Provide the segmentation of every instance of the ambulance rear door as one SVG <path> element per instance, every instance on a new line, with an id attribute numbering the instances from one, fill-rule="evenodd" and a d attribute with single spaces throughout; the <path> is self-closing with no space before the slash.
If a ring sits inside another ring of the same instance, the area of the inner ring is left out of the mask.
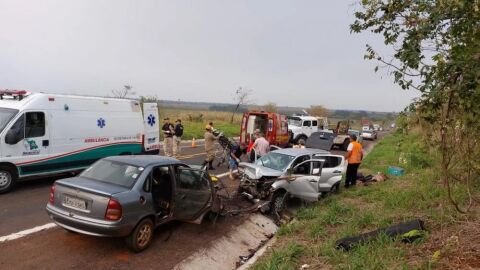
<path id="1" fill-rule="evenodd" d="M 144 148 L 146 152 L 156 151 L 160 149 L 160 143 L 159 120 L 158 107 L 157 103 L 143 103 L 144 129 Z"/>

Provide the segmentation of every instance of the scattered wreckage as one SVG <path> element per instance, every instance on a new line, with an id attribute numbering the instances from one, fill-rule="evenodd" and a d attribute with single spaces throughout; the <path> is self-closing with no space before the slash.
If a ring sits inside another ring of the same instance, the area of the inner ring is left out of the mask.
<path id="1" fill-rule="evenodd" d="M 301 149 L 290 148 L 273 151 L 260 158 L 254 163 L 239 163 L 242 170 L 238 193 L 257 203 L 262 202 L 268 202 L 268 204 L 260 203 L 262 212 L 268 212 L 272 211 L 278 213 L 284 209 L 286 199 L 290 197 L 295 197 L 310 202 L 315 202 L 329 193 L 336 192 L 339 190 L 342 174 L 345 170 L 346 164 L 344 157 L 339 155 L 334 155 L 329 152 L 324 150 L 305 148 Z"/>

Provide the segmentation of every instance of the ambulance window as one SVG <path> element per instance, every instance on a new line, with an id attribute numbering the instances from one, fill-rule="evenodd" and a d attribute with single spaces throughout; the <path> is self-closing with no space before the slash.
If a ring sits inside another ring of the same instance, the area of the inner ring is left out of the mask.
<path id="1" fill-rule="evenodd" d="M 318 121 L 312 121 L 312 126 L 315 127 L 318 125 Z"/>
<path id="2" fill-rule="evenodd" d="M 27 113 L 26 114 L 25 135 L 26 139 L 27 138 L 41 137 L 45 135 L 45 116 L 43 112 L 29 112 Z"/>
<path id="3" fill-rule="evenodd" d="M 19 142 L 24 139 L 24 115 L 22 115 L 12 126 L 6 135 L 5 140 L 7 144 L 13 145 Z"/>
<path id="4" fill-rule="evenodd" d="M 303 126 L 310 127 L 311 125 L 311 121 L 304 121 L 303 124 Z"/>

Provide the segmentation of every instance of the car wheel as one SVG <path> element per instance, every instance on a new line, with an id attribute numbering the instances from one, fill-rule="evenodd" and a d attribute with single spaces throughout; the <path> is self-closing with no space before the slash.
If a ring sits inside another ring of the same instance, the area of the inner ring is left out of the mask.
<path id="1" fill-rule="evenodd" d="M 17 175 L 8 167 L 4 166 L 0 166 L 0 194 L 6 193 L 13 189 L 16 183 L 17 179 Z"/>
<path id="2" fill-rule="evenodd" d="M 280 213 L 285 209 L 286 203 L 286 192 L 284 191 L 278 191 L 273 194 L 271 202 L 271 211 L 275 213 Z"/>
<path id="3" fill-rule="evenodd" d="M 148 217 L 139 223 L 131 234 L 127 237 L 126 242 L 129 249 L 134 252 L 138 253 L 146 249 L 150 244 L 153 238 L 154 228 L 153 222 Z"/>
<path id="4" fill-rule="evenodd" d="M 343 143 L 342 148 L 343 151 L 347 151 L 348 149 L 348 147 L 350 143 L 350 141 L 346 139 Z"/>
<path id="5" fill-rule="evenodd" d="M 337 184 L 334 184 L 330 190 L 330 193 L 333 193 L 338 194 L 340 191 L 340 183 L 335 183 Z"/>
<path id="6" fill-rule="evenodd" d="M 303 145 L 307 144 L 306 143 L 307 138 L 304 136 L 300 137 L 297 141 L 297 144 Z"/>

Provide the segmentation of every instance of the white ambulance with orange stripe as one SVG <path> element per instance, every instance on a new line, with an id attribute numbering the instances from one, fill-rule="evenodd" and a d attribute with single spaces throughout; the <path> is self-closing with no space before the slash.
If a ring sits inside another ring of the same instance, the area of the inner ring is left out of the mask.
<path id="1" fill-rule="evenodd" d="M 5 193 L 11 190 L 17 181 L 40 176 L 82 170 L 100 158 L 116 155 L 127 155 L 158 151 L 160 144 L 159 136 L 158 109 L 156 103 L 144 103 L 143 113 L 139 102 L 134 100 L 39 93 L 32 93 L 22 90 L 0 90 L 0 193 Z"/>

